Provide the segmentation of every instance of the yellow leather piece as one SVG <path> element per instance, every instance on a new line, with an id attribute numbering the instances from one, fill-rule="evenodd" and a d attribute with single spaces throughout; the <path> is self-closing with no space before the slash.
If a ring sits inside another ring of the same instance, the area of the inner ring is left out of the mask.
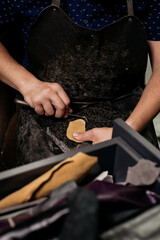
<path id="1" fill-rule="evenodd" d="M 70 122 L 67 129 L 66 135 L 68 138 L 69 139 L 76 142 L 82 142 L 84 141 L 80 141 L 73 138 L 72 134 L 75 132 L 85 132 L 85 121 L 82 119 L 78 119 L 74 121 L 72 121 Z"/>
<path id="2" fill-rule="evenodd" d="M 26 202 L 32 199 L 36 199 L 47 196 L 56 188 L 60 186 L 62 184 L 70 180 L 75 180 L 73 181 L 79 182 L 89 171 L 97 162 L 97 157 L 91 156 L 80 152 L 78 153 L 72 157 L 65 160 L 56 165 L 51 169 L 19 190 L 9 195 L 1 200 L 0 201 L 0 208 L 4 208 Z"/>

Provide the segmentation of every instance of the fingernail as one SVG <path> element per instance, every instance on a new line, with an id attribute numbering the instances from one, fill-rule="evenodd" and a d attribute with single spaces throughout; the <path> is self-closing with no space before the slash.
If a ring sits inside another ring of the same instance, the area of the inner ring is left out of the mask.
<path id="1" fill-rule="evenodd" d="M 78 133 L 74 132 L 73 135 L 73 137 L 76 137 L 74 138 L 78 137 Z"/>

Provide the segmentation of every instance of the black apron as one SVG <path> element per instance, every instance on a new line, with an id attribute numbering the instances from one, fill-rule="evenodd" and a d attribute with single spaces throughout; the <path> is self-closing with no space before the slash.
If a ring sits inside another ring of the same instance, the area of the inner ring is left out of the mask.
<path id="1" fill-rule="evenodd" d="M 100 30 L 87 29 L 76 24 L 69 18 L 59 6 L 61 1 L 56 0 L 54 5 L 50 6 L 43 10 L 33 25 L 31 29 L 28 41 L 28 49 L 29 69 L 36 77 L 42 81 L 59 83 L 67 93 L 71 100 L 71 106 L 79 115 L 86 116 L 88 120 L 86 127 L 86 131 L 95 127 L 112 127 L 113 119 L 120 118 L 126 120 L 136 105 L 141 95 L 144 84 L 144 79 L 147 62 L 148 46 L 143 24 L 133 15 L 133 4 L 131 0 L 126 1 L 128 11 L 128 15 L 113 23 L 104 27 Z M 18 112 L 18 131 L 17 152 L 19 165 L 41 159 L 84 146 L 86 143 L 78 144 L 67 139 L 66 134 L 66 130 L 69 122 L 76 119 L 70 117 L 66 119 L 57 119 L 53 117 L 38 116 L 31 108 L 19 107 Z M 143 132 L 143 134 L 147 139 L 157 146 L 156 138 L 153 126 Z M 88 108 L 82 108 L 87 104 Z"/>

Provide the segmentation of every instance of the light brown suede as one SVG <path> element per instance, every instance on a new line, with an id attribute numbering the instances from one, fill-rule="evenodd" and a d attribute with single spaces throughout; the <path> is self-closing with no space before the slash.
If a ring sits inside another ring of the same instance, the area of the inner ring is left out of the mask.
<path id="1" fill-rule="evenodd" d="M 44 174 L 25 186 L 19 190 L 9 195 L 0 201 L 0 208 L 4 208 L 19 204 L 25 202 L 26 202 L 32 199 L 36 199 L 47 196 L 56 188 L 60 186 L 62 184 L 70 180 L 75 180 L 73 181 L 79 182 L 88 172 L 97 162 L 97 157 L 91 156 L 80 152 L 75 155 L 74 156 L 63 161 L 58 164 Z"/>
<path id="2" fill-rule="evenodd" d="M 84 141 L 80 141 L 73 138 L 72 134 L 75 132 L 85 132 L 85 121 L 82 119 L 78 119 L 70 122 L 69 123 L 66 134 L 67 138 L 73 141 L 78 142 L 82 142 Z"/>

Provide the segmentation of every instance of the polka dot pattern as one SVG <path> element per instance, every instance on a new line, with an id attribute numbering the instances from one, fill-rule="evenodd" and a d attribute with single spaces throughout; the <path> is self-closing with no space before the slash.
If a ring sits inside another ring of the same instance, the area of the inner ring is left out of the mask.
<path id="1" fill-rule="evenodd" d="M 91 28 L 97 30 L 101 29 L 105 26 L 114 22 L 127 14 L 126 0 L 76 0 L 61 0 L 61 7 L 75 23 L 84 27 Z M 31 26 L 38 16 L 43 9 L 51 4 L 51 0 L 0 0 L 0 32 L 2 32 L 6 25 L 18 22 L 21 16 L 22 25 L 22 29 L 25 46 L 26 47 L 27 40 L 29 31 Z M 148 40 L 153 40 L 160 41 L 160 0 L 133 0 L 134 4 L 134 13 L 143 22 L 146 32 Z"/>

